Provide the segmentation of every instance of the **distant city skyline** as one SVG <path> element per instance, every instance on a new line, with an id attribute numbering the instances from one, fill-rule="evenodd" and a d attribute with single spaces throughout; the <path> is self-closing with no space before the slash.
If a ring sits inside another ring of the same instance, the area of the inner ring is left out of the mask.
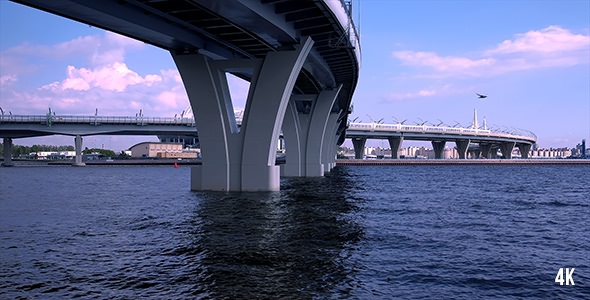
<path id="1" fill-rule="evenodd" d="M 470 124 L 474 107 L 478 110 L 480 122 L 485 117 L 489 125 L 530 130 L 538 136 L 538 145 L 543 148 L 575 147 L 583 139 L 590 140 L 590 0 L 539 1 L 531 0 L 505 1 L 365 0 L 354 2 L 353 16 L 361 31 L 362 62 L 360 79 L 353 99 L 354 111 L 350 117 L 367 122 L 383 118 L 386 123 L 407 120 L 411 124 L 421 121 Z M 59 115 L 93 115 L 98 108 L 99 115 L 123 115 L 132 116 L 142 110 L 146 116 L 173 116 L 185 110 L 189 105 L 181 80 L 169 53 L 161 49 L 86 25 L 4 0 L 0 0 L 0 108 L 14 114 L 44 114 L 50 108 Z M 84 138 L 84 146 L 120 151 L 142 141 L 157 141 L 156 137 L 90 136 Z M 31 145 L 36 144 L 73 145 L 73 137 L 53 136 L 14 140 L 15 144 Z M 248 84 L 233 77 L 230 81 L 235 108 L 244 108 Z M 368 146 L 378 146 L 388 141 L 371 140 Z M 479 98 L 475 93 L 485 94 L 488 98 Z M 421 143 L 408 141 L 404 146 Z"/>

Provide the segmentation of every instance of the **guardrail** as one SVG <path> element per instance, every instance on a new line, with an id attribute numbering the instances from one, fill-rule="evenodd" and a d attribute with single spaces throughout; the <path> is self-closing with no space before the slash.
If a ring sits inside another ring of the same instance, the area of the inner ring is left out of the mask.
<path id="1" fill-rule="evenodd" d="M 486 129 L 466 128 L 456 127 L 438 126 L 416 125 L 394 124 L 361 123 L 360 123 L 348 123 L 348 130 L 352 130 L 372 132 L 386 132 L 415 133 L 448 134 L 454 134 L 472 136 L 478 136 L 506 138 L 524 140 L 535 142 L 537 138 L 532 132 L 525 131 L 517 133 L 505 131 Z"/>
<path id="2" fill-rule="evenodd" d="M 128 125 L 137 125 L 141 126 L 152 125 L 183 125 L 193 127 L 195 127 L 195 123 L 194 118 L 153 117 L 148 117 L 138 116 L 134 117 L 120 116 L 71 116 L 49 115 L 45 116 L 33 115 L 0 115 L 0 124 L 40 124 L 50 126 L 54 124 L 80 124 L 93 125 L 97 126 L 103 124 Z"/>

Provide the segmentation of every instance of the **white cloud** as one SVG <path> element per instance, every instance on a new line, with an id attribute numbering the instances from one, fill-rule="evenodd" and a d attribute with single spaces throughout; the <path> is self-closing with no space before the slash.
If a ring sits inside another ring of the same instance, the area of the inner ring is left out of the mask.
<path id="1" fill-rule="evenodd" d="M 476 60 L 463 57 L 449 56 L 444 57 L 432 52 L 397 51 L 392 54 L 393 56 L 408 65 L 417 66 L 423 66 L 430 67 L 442 72 L 468 70 L 483 66 L 489 66 L 494 64 L 495 60 L 490 58 L 474 59 Z"/>
<path id="2" fill-rule="evenodd" d="M 107 31 L 106 30 L 105 35 L 106 40 L 110 45 L 122 47 L 127 49 L 130 48 L 139 47 L 143 47 L 143 42 L 115 33 Z"/>
<path id="3" fill-rule="evenodd" d="M 437 78 L 455 76 L 470 76 L 474 77 L 485 76 L 494 76 L 519 71 L 553 67 L 566 67 L 590 63 L 590 35 L 575 34 L 558 26 L 550 26 L 543 29 L 519 34 L 512 40 L 503 41 L 493 48 L 482 52 L 472 58 L 459 56 L 443 56 L 433 52 L 411 51 L 393 51 L 392 56 L 404 65 L 429 68 L 436 72 L 415 76 Z"/>
<path id="4" fill-rule="evenodd" d="M 128 68 L 126 64 L 121 62 L 115 62 L 95 69 L 79 68 L 72 66 L 67 66 L 67 78 L 60 82 L 56 82 L 43 86 L 42 89 L 48 89 L 54 92 L 69 90 L 83 91 L 87 91 L 92 88 L 96 88 L 118 92 L 124 92 L 128 86 L 137 85 L 141 84 L 149 87 L 157 83 L 162 81 L 162 77 L 154 74 L 150 74 L 143 77 Z"/>
<path id="5" fill-rule="evenodd" d="M 80 37 L 64 42 L 51 45 L 24 45 L 3 51 L 0 69 L 0 83 L 2 87 L 2 106 L 16 114 L 43 114 L 49 106 L 58 114 L 66 115 L 77 114 L 93 114 L 96 108 L 101 115 L 132 115 L 143 109 L 145 116 L 172 116 L 188 107 L 188 99 L 178 71 L 174 69 L 164 69 L 142 74 L 130 68 L 126 62 L 126 55 L 132 50 L 138 50 L 136 55 L 145 55 L 141 51 L 144 44 L 119 35 L 107 32 L 102 35 Z M 151 56 L 144 59 L 161 60 L 172 59 L 164 50 L 161 56 Z M 45 77 L 52 78 L 43 84 L 38 84 L 31 88 L 31 83 Z M 56 66 L 63 71 L 58 75 L 53 74 Z"/>
<path id="6" fill-rule="evenodd" d="M 420 90 L 416 92 L 396 93 L 390 94 L 388 98 L 390 99 L 388 100 L 403 100 L 419 98 L 430 97 L 435 96 L 439 94 L 439 92 L 432 90 L 424 89 L 426 90 Z"/>
<path id="7" fill-rule="evenodd" d="M 490 54 L 531 53 L 541 53 L 545 54 L 552 53 L 561 53 L 579 50 L 587 50 L 590 46 L 590 36 L 578 34 L 574 34 L 569 31 L 558 26 L 550 26 L 543 29 L 535 31 L 531 31 L 521 34 L 517 34 L 515 39 L 511 40 L 506 40 L 502 42 L 495 48 L 486 52 Z"/>
<path id="8" fill-rule="evenodd" d="M 51 45 L 23 45 L 3 51 L 0 63 L 1 86 L 11 85 L 2 89 L 3 107 L 8 107 L 14 114 L 44 114 L 50 106 L 58 115 L 79 114 L 85 115 L 92 114 L 96 108 L 101 115 L 133 115 L 141 109 L 146 116 L 173 116 L 187 109 L 189 103 L 180 74 L 176 68 L 155 70 L 143 75 L 126 63 L 126 57 L 133 50 L 135 55 L 143 55 L 144 43 L 113 33 L 106 32 L 99 35 L 79 37 L 71 40 Z M 233 76 L 227 77 L 236 110 L 245 107 L 249 83 Z M 32 76 L 37 80 L 46 77 L 50 79 L 33 87 L 23 87 L 13 83 L 19 77 L 19 83 L 29 83 Z M 172 60 L 168 53 L 162 51 L 162 57 L 150 57 L 145 59 Z M 57 76 L 53 74 L 56 64 L 61 72 Z M 28 67 L 27 73 L 22 71 Z"/>
<path id="9" fill-rule="evenodd" d="M 183 97 L 177 93 L 173 91 L 164 91 L 159 94 L 156 98 L 158 99 L 159 103 L 164 105 L 168 107 L 178 107 L 179 98 Z"/>

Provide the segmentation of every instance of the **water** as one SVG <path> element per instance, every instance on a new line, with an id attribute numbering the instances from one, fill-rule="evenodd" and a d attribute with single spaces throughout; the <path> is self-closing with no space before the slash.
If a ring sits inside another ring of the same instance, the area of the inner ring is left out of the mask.
<path id="1" fill-rule="evenodd" d="M 459 299 L 590 299 L 590 176 L 588 166 L 361 166 L 339 167 L 325 178 L 281 180 L 282 191 L 274 193 L 226 193 L 189 191 L 189 168 L 155 167 L 20 167 L 0 169 L 0 299 L 7 299 Z M 560 286 L 554 280 L 558 269 L 575 267 L 573 278 L 576 286 Z"/>

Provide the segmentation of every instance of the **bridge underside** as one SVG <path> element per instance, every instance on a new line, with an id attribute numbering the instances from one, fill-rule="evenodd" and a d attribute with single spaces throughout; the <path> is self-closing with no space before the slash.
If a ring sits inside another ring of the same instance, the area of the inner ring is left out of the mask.
<path id="1" fill-rule="evenodd" d="M 276 145 L 285 114 L 292 100 L 296 111 L 289 116 L 294 118 L 286 129 L 297 133 L 286 138 L 289 165 L 298 164 L 299 171 L 284 171 L 295 176 L 320 176 L 333 166 L 337 145 L 344 142 L 347 116 L 358 77 L 360 52 L 357 42 L 350 39 L 351 25 L 342 20 L 347 13 L 339 1 L 257 0 L 216 1 L 206 0 L 143 0 L 123 1 L 113 0 L 91 1 L 57 0 L 13 0 L 21 3 L 155 45 L 170 52 L 181 74 L 196 119 L 204 164 L 195 169 L 192 176 L 192 190 L 252 191 L 273 191 L 279 189 L 279 167 L 275 166 Z M 230 73 L 250 82 L 250 89 L 241 128 L 236 127 L 224 73 Z M 290 99 L 310 95 L 317 98 L 311 104 L 311 113 L 307 124 L 305 120 L 309 112 L 301 110 L 307 106 Z"/>

